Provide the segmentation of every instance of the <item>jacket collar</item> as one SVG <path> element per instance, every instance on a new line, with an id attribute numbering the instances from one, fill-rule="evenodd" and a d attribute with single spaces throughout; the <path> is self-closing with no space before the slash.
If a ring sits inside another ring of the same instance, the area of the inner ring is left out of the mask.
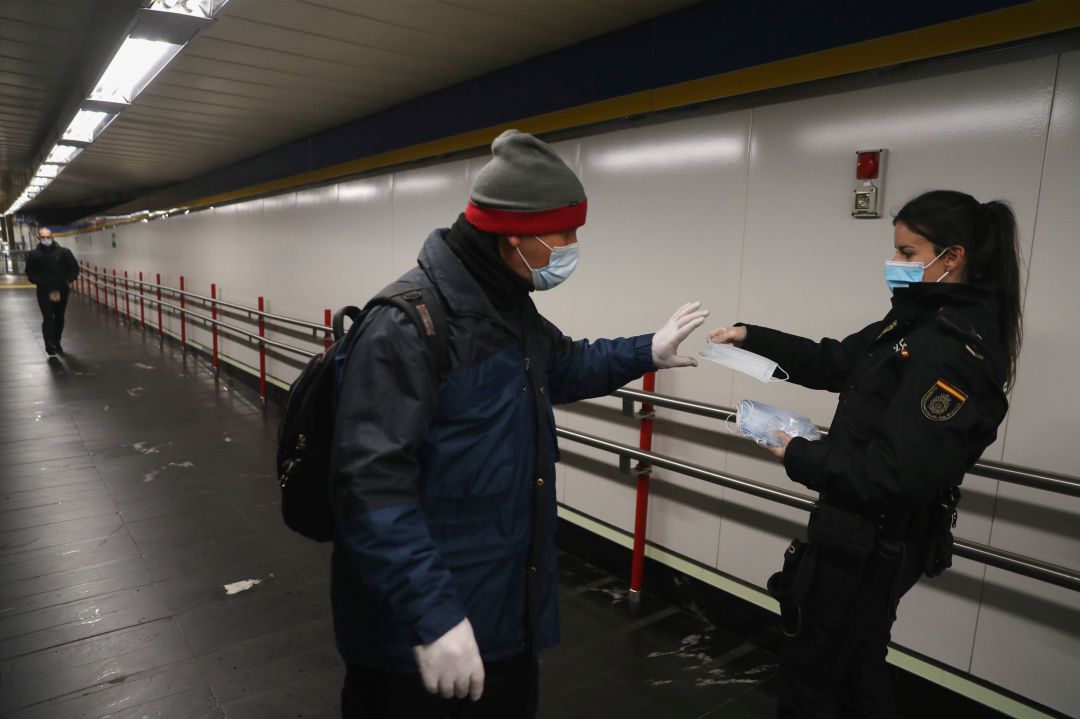
<path id="1" fill-rule="evenodd" d="M 914 283 L 907 287 L 896 289 L 892 299 L 894 317 L 902 321 L 921 321 L 932 317 L 947 308 L 957 311 L 973 324 L 977 332 L 985 338 L 998 338 L 998 306 L 993 286 L 961 283 Z"/>
<path id="2" fill-rule="evenodd" d="M 451 314 L 480 316 L 502 325 L 508 325 L 490 302 L 479 285 L 444 240 L 449 228 L 442 228 L 432 231 L 422 247 L 418 257 L 418 263 L 421 268 L 433 281 L 445 300 Z M 529 297 L 526 310 L 531 309 L 535 312 L 535 307 Z"/>

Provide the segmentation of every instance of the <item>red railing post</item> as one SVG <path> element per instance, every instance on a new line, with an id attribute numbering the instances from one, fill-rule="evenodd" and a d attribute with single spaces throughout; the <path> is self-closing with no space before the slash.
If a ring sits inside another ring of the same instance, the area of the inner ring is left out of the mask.
<path id="1" fill-rule="evenodd" d="M 331 309 L 324 309 L 324 323 L 328 330 L 325 334 L 324 339 L 324 348 L 329 349 L 332 343 L 332 330 L 330 329 L 332 324 L 332 314 Z"/>
<path id="2" fill-rule="evenodd" d="M 212 363 L 214 368 L 217 369 L 219 364 L 218 357 L 218 325 L 215 323 L 211 325 L 212 329 Z M 217 308 L 217 294 L 216 283 L 211 283 L 211 307 L 212 319 L 216 320 L 218 315 Z"/>
<path id="3" fill-rule="evenodd" d="M 100 306 L 100 278 L 98 275 L 98 269 L 95 264 L 94 269 L 95 278 L 94 281 L 95 296 L 95 300 Z"/>
<path id="4" fill-rule="evenodd" d="M 130 309 L 130 284 L 128 280 L 128 271 L 124 271 L 125 295 L 125 308 L 127 320 L 129 324 L 131 320 Z"/>
<path id="5" fill-rule="evenodd" d="M 630 590 L 632 599 L 639 598 L 643 579 L 648 508 L 649 488 L 651 465 L 639 461 L 635 471 L 638 475 L 634 534 Z M 651 452 L 654 410 L 654 405 L 642 403 L 640 415 L 640 449 Z M 649 372 L 643 376 L 643 390 L 652 393 L 655 389 L 655 372 Z"/>
<path id="6" fill-rule="evenodd" d="M 179 281 L 180 293 L 180 305 L 181 311 L 180 315 L 181 325 L 181 342 L 182 348 L 186 350 L 186 315 L 184 311 L 186 305 L 185 296 L 183 293 L 185 290 L 185 280 L 184 276 L 180 276 Z"/>
<path id="7" fill-rule="evenodd" d="M 260 341 L 259 349 L 260 371 L 260 396 L 264 401 L 266 398 L 266 376 L 265 345 Z M 260 339 L 265 337 L 265 318 L 260 314 L 258 321 L 258 327 Z M 264 312 L 264 296 L 258 296 L 258 308 L 260 313 Z"/>
<path id="8" fill-rule="evenodd" d="M 158 302 L 157 306 L 158 322 L 159 337 L 163 337 L 163 309 L 161 303 L 162 298 L 161 285 L 161 278 L 160 273 L 156 273 L 156 293 Z"/>
<path id="9" fill-rule="evenodd" d="M 143 329 L 146 327 L 145 322 L 144 299 L 143 272 L 139 271 L 139 292 L 140 298 L 139 302 L 140 308 L 140 323 Z"/>

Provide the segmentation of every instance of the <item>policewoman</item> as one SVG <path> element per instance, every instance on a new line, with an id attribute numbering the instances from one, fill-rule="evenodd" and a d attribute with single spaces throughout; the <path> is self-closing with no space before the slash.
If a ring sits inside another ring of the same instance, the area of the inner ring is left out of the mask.
<path id="1" fill-rule="evenodd" d="M 736 345 L 774 360 L 800 385 L 840 393 L 828 436 L 818 442 L 778 435 L 784 446 L 773 449 L 791 479 L 820 493 L 807 528 L 807 542 L 795 538 L 785 554 L 783 570 L 769 578 L 769 592 L 780 601 L 784 632 L 778 712 L 779 717 L 894 717 L 893 697 L 885 657 L 899 599 L 924 573 L 933 577 L 950 565 L 954 513 L 964 475 L 993 441 L 1008 406 L 1004 389 L 1011 382 L 1021 341 L 1020 264 L 1015 216 L 1007 205 L 997 201 L 981 203 L 966 193 L 931 190 L 909 201 L 894 218 L 895 257 L 885 263 L 885 281 L 894 295 L 888 316 L 841 340 L 825 339 L 817 342 L 763 327 L 740 324 L 710 332 L 711 341 Z"/>

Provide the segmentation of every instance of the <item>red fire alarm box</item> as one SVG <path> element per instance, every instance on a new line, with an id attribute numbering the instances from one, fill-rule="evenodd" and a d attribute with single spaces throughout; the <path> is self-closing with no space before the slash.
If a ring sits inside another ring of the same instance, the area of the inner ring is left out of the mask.
<path id="1" fill-rule="evenodd" d="M 884 172 L 884 166 L 887 150 L 879 148 L 870 150 L 860 150 L 856 152 L 855 180 L 856 182 L 853 194 L 852 216 L 858 218 L 869 218 L 880 217 L 880 208 L 882 204 Z"/>

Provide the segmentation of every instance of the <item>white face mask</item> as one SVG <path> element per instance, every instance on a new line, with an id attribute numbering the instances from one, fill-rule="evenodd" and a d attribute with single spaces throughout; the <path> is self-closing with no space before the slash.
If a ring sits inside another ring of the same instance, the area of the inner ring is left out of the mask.
<path id="1" fill-rule="evenodd" d="M 772 381 L 786 381 L 787 377 L 781 379 L 772 377 L 778 367 L 777 363 L 772 361 L 767 358 L 729 344 L 720 344 L 708 342 L 704 351 L 698 355 L 709 361 L 748 375 L 764 383 Z M 780 367 L 781 373 L 789 374 Z"/>
<path id="2" fill-rule="evenodd" d="M 521 252 L 520 247 L 516 248 L 519 255 L 531 273 L 535 290 L 548 290 L 560 284 L 570 277 L 576 267 L 579 256 L 578 243 L 553 248 L 538 237 L 534 236 L 536 240 L 545 246 L 551 252 L 548 264 L 544 267 L 532 268 Z"/>
<path id="3" fill-rule="evenodd" d="M 50 236 L 49 238 L 39 238 L 41 244 L 47 247 L 52 245 L 53 244 L 53 240 Z"/>
<path id="4" fill-rule="evenodd" d="M 930 262 L 924 265 L 920 262 L 902 261 L 885 261 L 885 279 L 890 290 L 907 287 L 912 283 L 922 283 L 924 270 L 932 265 L 948 251 L 947 248 Z M 951 271 L 947 271 L 934 282 L 941 282 Z"/>

